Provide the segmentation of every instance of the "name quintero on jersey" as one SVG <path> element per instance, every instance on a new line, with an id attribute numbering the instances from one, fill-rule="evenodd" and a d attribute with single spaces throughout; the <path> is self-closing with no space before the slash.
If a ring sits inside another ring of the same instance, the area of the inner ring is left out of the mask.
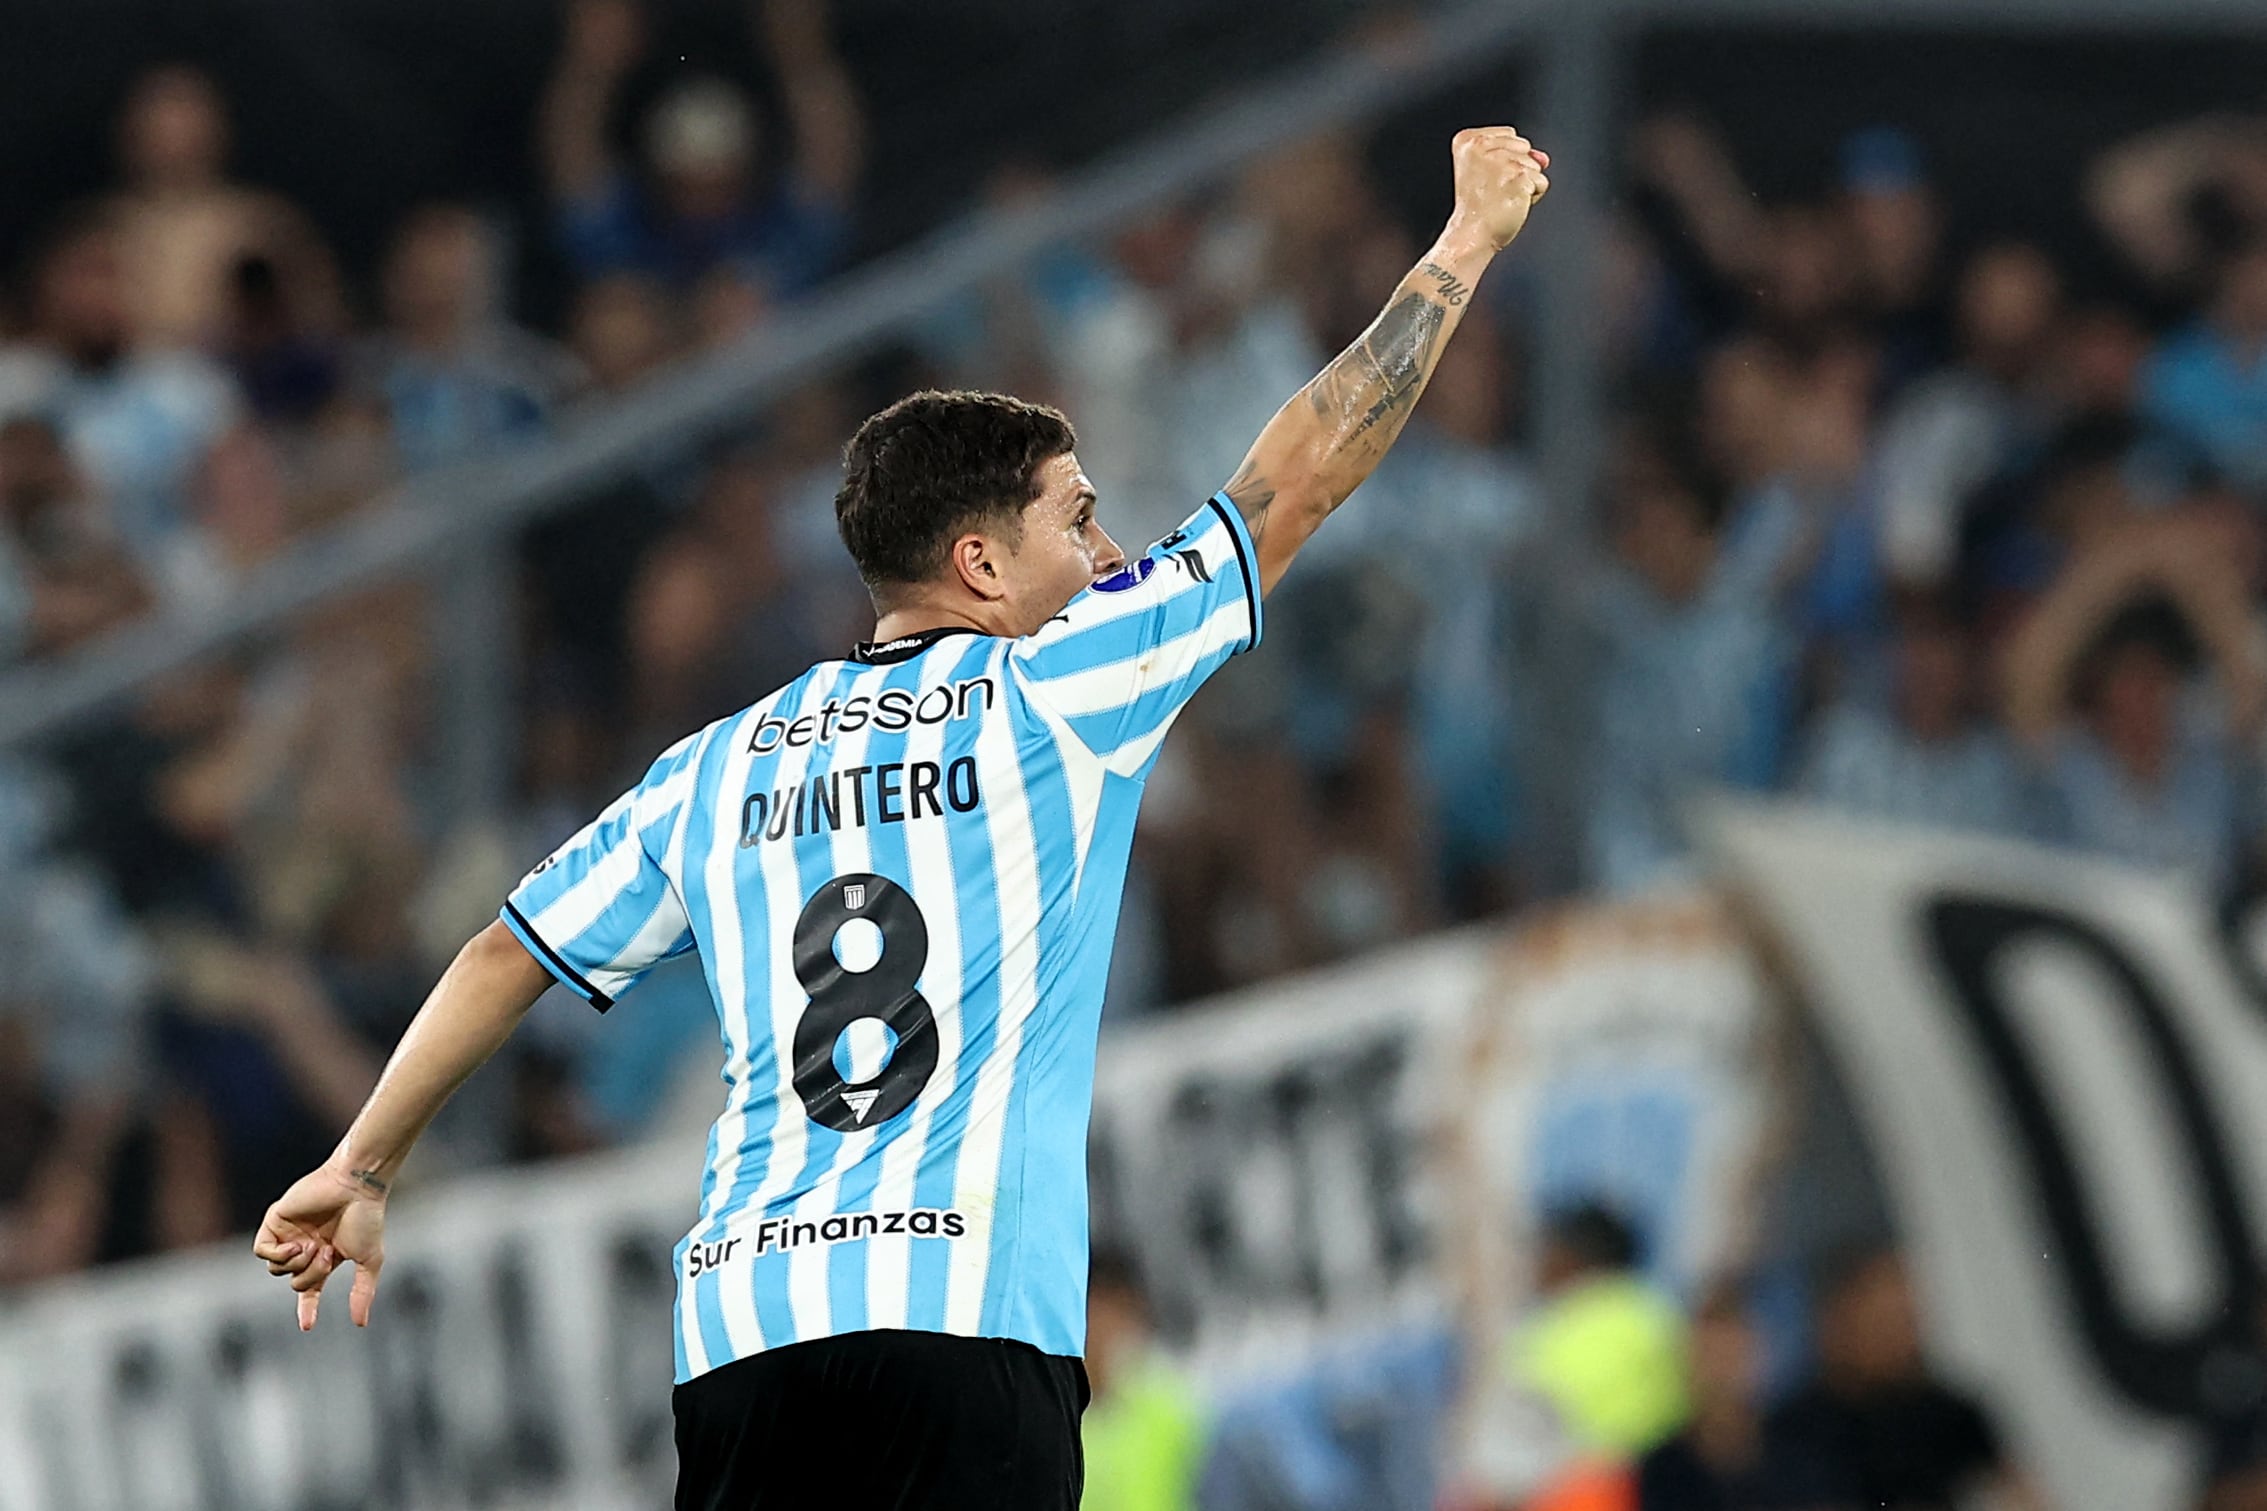
<path id="1" fill-rule="evenodd" d="M 982 802 L 976 758 L 964 755 L 948 763 L 921 761 L 862 765 L 817 774 L 789 786 L 749 794 L 742 804 L 740 845 L 743 849 L 762 843 L 878 823 L 888 823 L 974 811 Z"/>
<path id="2" fill-rule="evenodd" d="M 963 1238 L 969 1230 L 965 1216 L 955 1209 L 924 1209 L 838 1214 L 822 1219 L 767 1218 L 759 1222 L 749 1254 L 757 1255 L 815 1245 L 827 1245 L 877 1237 L 902 1235 L 951 1239 Z M 717 1241 L 692 1243 L 685 1256 L 688 1275 L 694 1277 L 723 1265 L 740 1254 L 745 1238 L 735 1237 Z"/>

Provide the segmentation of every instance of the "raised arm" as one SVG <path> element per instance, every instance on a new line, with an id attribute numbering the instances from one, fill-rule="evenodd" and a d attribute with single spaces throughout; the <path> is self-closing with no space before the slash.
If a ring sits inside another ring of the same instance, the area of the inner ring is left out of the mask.
<path id="1" fill-rule="evenodd" d="M 2262 132 L 2259 123 L 2237 117 L 2209 116 L 2141 134 L 2106 151 L 2087 174 L 2086 199 L 2095 219 L 2128 260 L 2151 281 L 2160 285 L 2176 284 L 2195 272 L 2207 249 L 2191 220 L 2190 207 L 2198 195 L 2225 177 L 2232 157 L 2261 150 Z"/>
<path id="2" fill-rule="evenodd" d="M 796 175 L 804 188 L 839 206 L 853 199 L 864 165 L 865 120 L 859 97 L 829 35 L 827 10 L 822 0 L 759 0 L 757 24 L 785 93 Z"/>
<path id="3" fill-rule="evenodd" d="M 572 203 L 600 193 L 617 169 L 606 139 L 608 120 L 624 79 L 644 48 L 644 18 L 634 0 L 575 0 L 568 9 L 562 51 L 542 100 L 540 131 L 548 187 L 555 200 Z"/>
<path id="4" fill-rule="evenodd" d="M 1271 591 L 1307 538 L 1371 474 L 1399 435 L 1491 260 L 1519 235 L 1533 206 L 1548 189 L 1548 158 L 1511 127 L 1467 129 L 1454 138 L 1455 208 L 1435 245 L 1403 280 L 1372 326 L 1278 411 L 1252 447 L 1225 492 L 1249 525 L 1258 549 L 1262 592 Z"/>
<path id="5" fill-rule="evenodd" d="M 2067 716 L 2068 690 L 2073 670 L 2095 634 L 2123 607 L 2152 592 L 2168 598 L 2205 649 L 2220 679 L 2232 726 L 2239 734 L 2255 728 L 2267 699 L 2257 638 L 2251 626 L 2247 596 L 2220 531 L 2206 522 L 2184 521 L 2141 525 L 2090 551 L 2065 573 L 2015 633 L 2005 664 L 2008 722 L 2018 736 L 2036 747 L 2048 741 Z"/>
<path id="6" fill-rule="evenodd" d="M 502 1045 L 553 978 L 501 923 L 493 924 L 464 947 L 430 994 L 338 1148 L 324 1165 L 296 1183 L 269 1209 L 253 1248 L 276 1275 L 291 1275 L 302 1329 L 313 1327 L 321 1288 L 340 1263 L 351 1260 L 358 1268 L 349 1306 L 356 1325 L 366 1324 L 383 1259 L 383 1218 L 386 1195 L 415 1141 L 457 1088 Z"/>

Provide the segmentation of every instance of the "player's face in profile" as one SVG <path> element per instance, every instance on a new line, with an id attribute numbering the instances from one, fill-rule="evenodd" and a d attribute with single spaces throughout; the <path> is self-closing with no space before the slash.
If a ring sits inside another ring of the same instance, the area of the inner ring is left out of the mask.
<path id="1" fill-rule="evenodd" d="M 1008 559 L 1006 604 L 1018 635 L 1034 633 L 1090 584 L 1125 567 L 1125 555 L 1098 522 L 1096 494 L 1072 453 L 1042 462 L 1037 474 L 1042 491 L 1023 513 L 1021 542 Z"/>

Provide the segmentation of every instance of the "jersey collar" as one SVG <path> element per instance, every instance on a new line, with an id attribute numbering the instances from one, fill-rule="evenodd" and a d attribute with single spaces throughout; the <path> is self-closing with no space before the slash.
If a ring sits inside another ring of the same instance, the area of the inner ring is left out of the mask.
<path id="1" fill-rule="evenodd" d="M 919 655 L 944 638 L 955 634 L 978 634 L 982 632 L 971 626 L 945 626 L 917 632 L 882 642 L 859 642 L 852 649 L 850 660 L 870 665 L 883 665 L 900 663 Z"/>

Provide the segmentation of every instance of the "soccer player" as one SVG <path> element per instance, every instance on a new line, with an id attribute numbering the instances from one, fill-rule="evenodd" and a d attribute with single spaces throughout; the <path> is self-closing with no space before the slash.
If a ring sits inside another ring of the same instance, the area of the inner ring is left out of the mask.
<path id="1" fill-rule="evenodd" d="M 295 1289 L 305 1329 L 336 1266 L 355 1263 L 350 1315 L 365 1325 L 379 1283 L 385 1198 L 417 1135 L 555 979 L 603 1010 L 664 958 L 698 954 L 721 1020 L 727 1098 L 711 1137 L 698 1221 L 675 1252 L 677 1507 L 1069 1511 L 1078 1504 L 1087 1256 L 1086 1135 L 1105 974 L 1142 784 L 1177 713 L 1214 669 L 1261 638 L 1261 602 L 1314 530 L 1374 469 L 1403 427 L 1484 271 L 1546 191 L 1548 158 L 1509 127 L 1454 138 L 1455 210 L 1367 333 L 1279 410 L 1230 482 L 1179 529 L 1130 562 L 1105 532 L 1060 413 L 991 393 L 917 393 L 868 419 L 847 445 L 837 521 L 877 605 L 875 638 L 669 749 L 638 784 L 533 871 L 445 972 L 335 1153 L 270 1208 L 253 1250 Z"/>

